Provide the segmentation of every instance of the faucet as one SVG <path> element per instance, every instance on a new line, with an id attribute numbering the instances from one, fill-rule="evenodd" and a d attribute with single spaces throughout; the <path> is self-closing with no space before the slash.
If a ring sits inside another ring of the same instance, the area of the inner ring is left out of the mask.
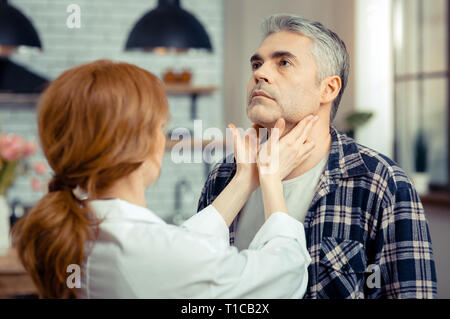
<path id="1" fill-rule="evenodd" d="M 191 190 L 190 183 L 186 180 L 182 180 L 178 181 L 175 186 L 175 214 L 173 218 L 173 220 L 176 224 L 177 219 L 180 222 L 183 217 L 183 212 L 181 211 L 182 207 L 183 200 L 182 195 L 183 197 L 183 193 L 189 192 Z M 185 192 L 182 192 L 183 189 L 185 189 Z"/>

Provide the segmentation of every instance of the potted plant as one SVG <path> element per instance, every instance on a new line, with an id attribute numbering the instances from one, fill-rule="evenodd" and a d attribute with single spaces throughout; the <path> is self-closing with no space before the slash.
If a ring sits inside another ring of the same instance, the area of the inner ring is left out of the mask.
<path id="1" fill-rule="evenodd" d="M 369 121 L 369 119 L 373 116 L 373 112 L 368 112 L 354 111 L 346 117 L 347 127 L 347 136 L 352 137 L 350 138 L 355 138 L 355 131 Z"/>
<path id="2" fill-rule="evenodd" d="M 6 254 L 9 248 L 9 236 L 10 216 L 10 212 L 6 197 L 7 191 L 14 181 L 18 174 L 24 171 L 22 164 L 24 159 L 34 154 L 36 150 L 36 146 L 34 143 L 23 140 L 20 136 L 13 134 L 0 134 L 0 255 Z"/>
<path id="3" fill-rule="evenodd" d="M 418 133 L 416 139 L 414 147 L 415 170 L 412 174 L 411 178 L 414 185 L 418 194 L 421 195 L 428 193 L 429 189 L 429 185 L 430 177 L 427 171 L 428 149 L 427 144 L 427 140 L 423 128 L 420 128 Z"/>

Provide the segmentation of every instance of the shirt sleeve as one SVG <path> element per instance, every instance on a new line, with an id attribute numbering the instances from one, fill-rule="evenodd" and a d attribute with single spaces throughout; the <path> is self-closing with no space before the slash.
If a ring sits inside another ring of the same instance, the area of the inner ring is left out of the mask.
<path id="1" fill-rule="evenodd" d="M 378 264 L 381 277 L 380 283 L 381 287 L 370 292 L 369 296 L 373 298 L 437 298 L 436 274 L 430 234 L 424 210 L 415 189 L 411 186 L 400 188 L 396 191 L 393 203 L 384 209 L 381 226 L 381 230 L 377 246 L 382 247 Z"/>
<path id="2" fill-rule="evenodd" d="M 271 240 L 278 237 L 291 238 L 296 240 L 300 243 L 306 243 L 305 235 L 303 225 L 302 223 L 292 217 L 288 214 L 284 212 L 276 212 L 271 214 L 267 221 L 263 224 L 253 239 L 249 246 L 249 249 L 260 249 L 267 243 Z M 303 247 L 305 255 L 309 256 L 306 249 L 306 244 L 301 247 L 302 249 Z M 286 224 L 290 224 L 292 227 L 285 227 Z"/>
<path id="3" fill-rule="evenodd" d="M 137 297 L 144 298 L 195 298 L 301 298 L 307 289 L 307 269 L 311 260 L 306 249 L 304 230 L 301 223 L 284 213 L 274 213 L 266 222 L 256 235 L 250 249 L 239 252 L 235 246 L 216 245 L 217 237 L 204 232 L 193 231 L 210 219 L 217 223 L 217 231 L 222 232 L 223 225 L 216 221 L 216 212 L 208 209 L 196 219 L 185 224 L 183 228 L 165 225 L 151 231 L 154 240 L 150 243 L 138 238 L 124 250 L 134 250 L 126 255 L 140 255 L 140 262 L 133 262 L 133 258 L 124 258 L 121 268 L 121 273 L 125 274 Z M 135 231 L 135 237 L 140 233 Z"/>
<path id="4" fill-rule="evenodd" d="M 225 246 L 229 246 L 229 231 L 225 221 L 223 218 L 213 205 L 209 205 L 203 209 L 199 212 L 184 222 L 181 227 L 193 232 L 197 232 L 206 235 L 214 236 L 218 238 L 218 240 L 223 242 Z"/>

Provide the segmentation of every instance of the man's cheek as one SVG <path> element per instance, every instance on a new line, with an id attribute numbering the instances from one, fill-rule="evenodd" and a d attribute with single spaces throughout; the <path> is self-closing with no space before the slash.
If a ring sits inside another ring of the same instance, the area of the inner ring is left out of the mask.
<path id="1" fill-rule="evenodd" d="M 302 110 L 285 110 L 283 117 L 287 123 L 296 123 L 300 122 L 303 118 L 304 116 L 303 112 L 300 111 Z"/>

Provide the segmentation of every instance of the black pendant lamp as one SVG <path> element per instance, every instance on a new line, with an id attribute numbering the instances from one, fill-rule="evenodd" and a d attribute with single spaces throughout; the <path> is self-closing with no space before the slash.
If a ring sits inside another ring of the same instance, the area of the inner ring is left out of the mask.
<path id="1" fill-rule="evenodd" d="M 38 35 L 30 20 L 17 9 L 7 3 L 7 0 L 0 0 L 0 55 L 2 51 L 12 51 L 19 46 L 25 46 L 41 48 L 41 43 Z"/>
<path id="2" fill-rule="evenodd" d="M 171 49 L 181 52 L 190 48 L 212 50 L 211 43 L 207 32 L 195 16 L 180 7 L 180 0 L 158 0 L 158 5 L 155 9 L 148 12 L 136 23 L 129 35 L 125 49 L 128 50 L 137 49 L 150 50 L 164 52 Z"/>

